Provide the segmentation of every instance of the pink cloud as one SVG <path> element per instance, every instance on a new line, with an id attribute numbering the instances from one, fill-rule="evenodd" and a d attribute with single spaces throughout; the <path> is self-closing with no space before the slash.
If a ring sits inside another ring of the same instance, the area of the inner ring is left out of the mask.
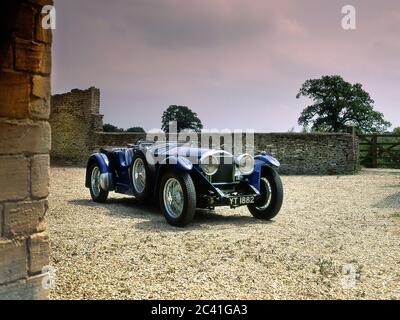
<path id="1" fill-rule="evenodd" d="M 187 104 L 200 114 L 207 127 L 253 127 L 257 130 L 285 131 L 294 125 L 305 102 L 294 98 L 300 86 L 306 79 L 324 74 L 341 74 L 350 81 L 364 83 L 390 121 L 400 124 L 400 115 L 395 106 L 400 97 L 395 85 L 399 78 L 399 59 L 400 3 L 390 0 L 375 2 L 371 0 L 354 0 L 358 15 L 358 30 L 349 32 L 342 30 L 340 22 L 342 1 L 281 1 L 205 0 L 201 1 L 187 0 L 117 0 L 113 2 L 98 0 L 87 0 L 77 9 L 75 5 L 65 1 L 57 3 L 58 27 L 55 34 L 53 87 L 56 92 L 65 91 L 75 87 L 88 87 L 94 84 L 102 89 L 104 120 L 126 127 L 136 124 L 151 128 L 159 125 L 162 111 L 170 104 Z"/>

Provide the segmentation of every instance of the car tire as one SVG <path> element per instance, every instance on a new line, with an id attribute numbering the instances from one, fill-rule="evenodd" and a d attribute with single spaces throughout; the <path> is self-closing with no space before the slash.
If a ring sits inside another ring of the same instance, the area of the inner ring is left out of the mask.
<path id="1" fill-rule="evenodd" d="M 150 192 L 150 185 L 149 181 L 150 177 L 148 166 L 145 156 L 141 153 L 136 153 L 133 158 L 130 170 L 130 175 L 133 193 L 136 199 L 141 202 L 145 202 L 149 198 Z"/>
<path id="2" fill-rule="evenodd" d="M 101 172 L 99 167 L 97 163 L 93 163 L 90 167 L 89 171 L 90 173 L 90 184 L 89 188 L 91 197 L 94 202 L 104 203 L 107 200 L 109 192 L 105 190 L 102 189 L 100 183 L 100 176 Z"/>
<path id="3" fill-rule="evenodd" d="M 175 170 L 169 170 L 162 176 L 159 192 L 159 201 L 161 210 L 169 224 L 178 227 L 183 227 L 189 224 L 193 219 L 196 207 L 196 190 L 192 178 L 188 172 Z M 175 190 L 176 195 L 171 197 L 170 190 Z"/>
<path id="4" fill-rule="evenodd" d="M 262 174 L 260 184 L 260 188 L 261 198 L 256 204 L 248 205 L 248 209 L 255 218 L 263 220 L 269 220 L 275 217 L 279 212 L 281 208 L 283 201 L 283 185 L 278 173 L 274 169 L 270 168 Z"/>

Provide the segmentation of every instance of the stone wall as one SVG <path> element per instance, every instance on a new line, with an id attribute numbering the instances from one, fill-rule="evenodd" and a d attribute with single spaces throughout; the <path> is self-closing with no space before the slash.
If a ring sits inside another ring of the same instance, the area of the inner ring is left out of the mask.
<path id="1" fill-rule="evenodd" d="M 350 134 L 308 133 L 309 134 L 295 133 L 273 133 L 269 134 L 259 133 L 255 135 L 255 150 L 265 150 L 277 158 L 281 163 L 280 172 L 284 174 L 309 175 L 349 174 L 354 173 L 357 167 L 358 159 L 358 139 Z"/>
<path id="2" fill-rule="evenodd" d="M 58 129 L 53 131 L 52 136 L 52 144 L 51 159 L 53 163 L 65 163 L 82 165 L 86 162 L 89 155 L 101 146 L 125 146 L 130 143 L 134 143 L 139 139 L 145 138 L 145 134 L 125 133 L 107 133 L 103 132 L 103 115 L 99 114 L 100 106 L 100 90 L 96 88 L 92 87 L 85 90 L 75 89 L 67 93 L 53 95 L 51 101 L 51 109 L 50 122 L 52 127 Z"/>
<path id="3" fill-rule="evenodd" d="M 52 149 L 51 156 L 53 161 L 65 161 L 75 163 L 81 163 L 85 161 L 96 143 L 96 138 L 94 133 L 97 131 L 102 131 L 102 115 L 99 114 L 100 102 L 100 90 L 93 87 L 86 90 L 81 90 L 75 89 L 68 93 L 53 95 L 51 102 L 51 109 L 50 122 L 53 128 L 57 128 L 52 135 Z"/>
<path id="4" fill-rule="evenodd" d="M 42 283 L 48 275 L 41 272 L 43 267 L 49 264 L 49 243 L 45 228 L 45 215 L 48 206 L 47 199 L 49 188 L 49 155 L 51 136 L 48 120 L 50 111 L 51 30 L 41 29 L 42 16 L 40 12 L 43 5 L 52 4 L 51 0 L 3 1 L 0 13 L 0 140 L 0 299 L 47 299 L 48 293 Z"/>
<path id="5" fill-rule="evenodd" d="M 102 133 L 102 117 L 99 113 L 100 99 L 100 91 L 94 87 L 86 90 L 73 90 L 69 93 L 52 96 L 52 113 L 50 119 L 52 126 L 58 128 L 53 133 L 52 160 L 57 162 L 61 160 L 83 165 L 87 161 L 88 155 L 102 146 L 125 146 L 130 143 L 134 143 L 141 139 L 145 138 L 145 134 L 131 133 Z M 265 150 L 279 159 L 282 164 L 280 171 L 284 174 L 349 174 L 354 172 L 357 164 L 358 154 L 358 140 L 350 134 L 324 134 L 276 133 L 256 133 L 255 138 L 255 150 Z"/>
<path id="6" fill-rule="evenodd" d="M 291 175 L 320 175 L 349 174 L 354 173 L 357 167 L 358 159 L 358 139 L 349 134 L 311 133 L 307 134 L 297 133 L 256 133 L 254 137 L 255 138 L 254 145 L 255 152 L 260 151 L 266 151 L 278 159 L 281 163 L 280 173 Z M 145 134 L 131 133 L 109 133 L 97 132 L 95 149 L 101 146 L 125 146 L 130 143 L 134 143 L 141 139 L 145 139 Z M 245 141 L 244 135 L 241 141 Z"/>

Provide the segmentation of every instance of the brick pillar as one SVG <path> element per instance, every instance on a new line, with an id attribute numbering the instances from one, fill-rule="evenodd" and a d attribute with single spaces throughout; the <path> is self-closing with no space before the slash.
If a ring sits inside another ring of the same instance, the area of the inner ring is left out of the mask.
<path id="1" fill-rule="evenodd" d="M 49 190 L 49 152 L 51 143 L 50 126 L 48 122 L 50 107 L 51 31 L 41 28 L 42 15 L 41 10 L 44 5 L 53 4 L 51 0 L 2 0 L 0 14 L 0 27 L 2 31 L 0 41 L 0 242 L 0 299 L 47 299 L 48 292 L 42 284 L 48 275 L 42 273 L 43 267 L 49 265 L 49 243 L 45 228 L 45 214 L 48 207 L 47 198 Z"/>

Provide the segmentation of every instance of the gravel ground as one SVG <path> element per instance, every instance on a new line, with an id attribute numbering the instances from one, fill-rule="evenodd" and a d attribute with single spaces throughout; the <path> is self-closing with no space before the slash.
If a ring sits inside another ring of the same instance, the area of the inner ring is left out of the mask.
<path id="1" fill-rule="evenodd" d="M 368 170 L 354 176 L 284 176 L 285 201 L 280 214 L 271 222 L 256 221 L 245 209 L 218 209 L 214 212 L 198 211 L 192 225 L 184 229 L 176 229 L 167 224 L 157 208 L 139 205 L 134 198 L 111 194 L 108 204 L 93 204 L 84 185 L 84 168 L 52 168 L 50 206 L 48 221 L 51 244 L 51 265 L 57 269 L 56 287 L 51 293 L 52 299 L 369 299 L 400 299 L 400 170 Z"/>

